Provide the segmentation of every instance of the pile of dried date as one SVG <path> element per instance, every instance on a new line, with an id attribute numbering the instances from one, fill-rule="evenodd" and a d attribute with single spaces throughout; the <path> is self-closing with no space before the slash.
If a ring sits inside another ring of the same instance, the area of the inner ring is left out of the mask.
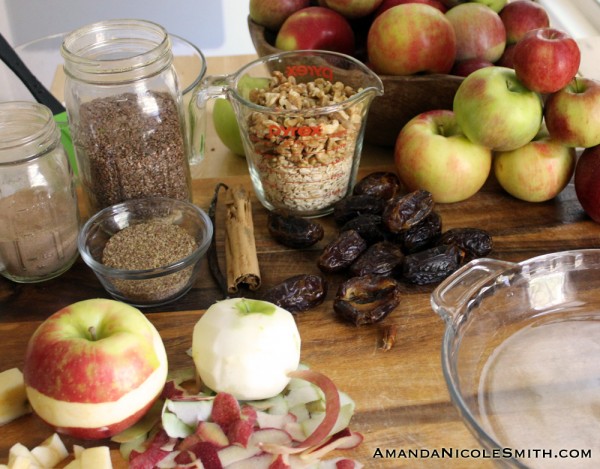
<path id="1" fill-rule="evenodd" d="M 326 274 L 346 272 L 351 276 L 340 285 L 334 300 L 334 310 L 342 318 L 357 325 L 370 324 L 382 320 L 400 303 L 400 282 L 419 285 L 437 284 L 468 261 L 489 254 L 492 249 L 492 238 L 485 230 L 468 227 L 443 230 L 441 216 L 434 210 L 435 204 L 430 193 L 421 189 L 405 194 L 396 175 L 391 172 L 376 172 L 368 175 L 357 183 L 352 194 L 336 204 L 333 215 L 336 224 L 340 227 L 338 236 L 325 246 L 317 261 L 318 268 Z M 313 275 L 298 275 L 274 287 L 266 293 L 265 298 L 295 312 L 312 308 L 324 301 L 327 291 L 327 283 L 323 278 Z M 317 222 L 274 211 L 269 216 L 268 228 L 272 236 L 280 243 L 295 248 L 312 246 L 324 237 L 323 227 Z"/>

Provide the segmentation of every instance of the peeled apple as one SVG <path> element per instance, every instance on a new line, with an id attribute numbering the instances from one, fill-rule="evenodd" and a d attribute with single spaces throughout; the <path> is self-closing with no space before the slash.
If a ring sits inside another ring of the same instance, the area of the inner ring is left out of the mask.
<path id="1" fill-rule="evenodd" d="M 215 392 L 228 392 L 239 400 L 258 400 L 270 398 L 280 393 L 290 381 L 289 373 L 297 369 L 300 359 L 301 339 L 294 319 L 291 313 L 269 302 L 239 298 L 234 298 L 218 302 L 209 307 L 194 327 L 192 343 L 192 355 L 196 369 L 203 383 Z"/>

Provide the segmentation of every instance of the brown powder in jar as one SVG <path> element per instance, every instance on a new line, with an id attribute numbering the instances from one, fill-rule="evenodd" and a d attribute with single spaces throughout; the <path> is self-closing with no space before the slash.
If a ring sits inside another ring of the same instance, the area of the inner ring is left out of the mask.
<path id="1" fill-rule="evenodd" d="M 75 195 L 67 188 L 59 192 L 51 192 L 36 187 L 19 191 L 7 197 L 0 198 L 0 268 L 5 276 L 20 281 L 31 279 L 50 278 L 70 267 L 78 256 L 77 239 L 79 228 L 79 217 Z"/>
<path id="2" fill-rule="evenodd" d="M 169 94 L 148 91 L 143 94 L 125 93 L 120 95 L 94 99 L 81 105 L 74 140 L 77 150 L 84 158 L 79 158 L 84 186 L 93 206 L 99 209 L 130 199 L 157 196 L 186 200 L 190 200 L 190 170 L 185 148 L 184 129 L 176 103 Z"/>
<path id="3" fill-rule="evenodd" d="M 180 226 L 156 222 L 148 222 L 128 226 L 111 237 L 103 249 L 102 263 L 109 267 L 125 270 L 143 270 L 156 268 L 168 265 L 178 261 L 192 254 L 198 245 L 195 239 Z M 139 280 L 112 279 L 112 283 L 120 294 L 136 301 L 149 302 L 159 301 L 170 297 L 178 293 L 188 282 L 192 274 L 193 267 L 191 266 L 179 271 L 162 277 Z"/>

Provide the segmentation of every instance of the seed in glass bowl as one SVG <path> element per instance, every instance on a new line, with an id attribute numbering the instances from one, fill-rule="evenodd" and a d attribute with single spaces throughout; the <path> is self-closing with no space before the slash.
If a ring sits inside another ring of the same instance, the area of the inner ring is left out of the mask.
<path id="1" fill-rule="evenodd" d="M 198 247 L 195 239 L 180 226 L 156 222 L 149 222 L 128 226 L 111 237 L 104 248 L 102 259 L 103 264 L 109 267 L 125 270 L 143 270 L 163 267 L 178 261 L 190 255 Z M 192 273 L 192 266 L 165 276 L 141 280 L 133 280 L 117 279 L 113 280 L 114 286 L 125 296 L 139 300 L 150 301 L 155 301 L 170 297 L 178 292 L 188 281 Z"/>

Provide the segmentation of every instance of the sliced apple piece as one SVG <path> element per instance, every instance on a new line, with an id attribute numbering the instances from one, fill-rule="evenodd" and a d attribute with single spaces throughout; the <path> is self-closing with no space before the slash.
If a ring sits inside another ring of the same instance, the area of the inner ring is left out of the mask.
<path id="1" fill-rule="evenodd" d="M 79 459 L 74 459 L 69 462 L 69 463 L 65 465 L 63 469 L 83 469 L 82 467 Z"/>
<path id="2" fill-rule="evenodd" d="M 0 373 L 0 425 L 5 424 L 23 415 L 30 413 L 32 410 L 28 402 L 26 394 L 23 376 L 22 372 L 17 368 L 11 368 Z"/>

